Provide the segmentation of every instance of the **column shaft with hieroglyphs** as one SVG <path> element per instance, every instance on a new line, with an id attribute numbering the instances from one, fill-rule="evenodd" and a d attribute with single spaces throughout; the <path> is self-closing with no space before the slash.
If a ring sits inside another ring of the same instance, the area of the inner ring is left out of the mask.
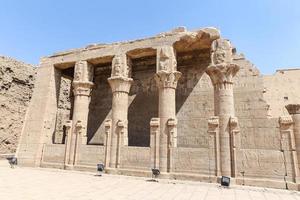
<path id="1" fill-rule="evenodd" d="M 159 168 L 161 172 L 169 172 L 171 164 L 170 155 L 171 150 L 174 140 L 171 136 L 168 124 L 168 120 L 176 120 L 176 110 L 175 93 L 177 85 L 178 80 L 181 76 L 181 73 L 177 71 L 177 65 L 176 58 L 174 50 L 172 46 L 164 46 L 157 49 L 157 72 L 155 76 L 159 90 L 159 111 L 160 127 L 159 158 Z M 174 132 L 174 130 L 171 131 Z"/>
<path id="2" fill-rule="evenodd" d="M 131 73 L 130 61 L 125 53 L 117 55 L 113 58 L 112 65 L 112 72 L 111 76 L 108 81 L 112 90 L 113 97 L 112 100 L 112 131 L 110 137 L 110 151 L 109 168 L 119 168 L 120 164 L 120 150 L 123 145 L 128 145 L 128 135 L 127 131 L 128 117 L 128 96 L 132 82 Z"/>
<path id="3" fill-rule="evenodd" d="M 220 153 L 220 159 L 221 175 L 228 176 L 233 176 L 234 173 L 232 167 L 233 166 L 232 143 L 231 134 L 234 134 L 234 131 L 231 131 L 230 123 L 230 119 L 235 116 L 234 104 L 233 89 L 233 78 L 239 70 L 239 66 L 233 63 L 232 58 L 232 47 L 229 41 L 224 39 L 216 39 L 212 44 L 211 64 L 205 72 L 210 76 L 212 83 L 214 87 L 214 104 L 215 116 L 219 116 L 219 121 Z"/>

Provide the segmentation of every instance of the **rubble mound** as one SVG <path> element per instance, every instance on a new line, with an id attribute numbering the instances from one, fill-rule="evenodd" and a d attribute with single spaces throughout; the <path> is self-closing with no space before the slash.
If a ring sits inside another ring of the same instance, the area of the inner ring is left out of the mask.
<path id="1" fill-rule="evenodd" d="M 30 101 L 32 94 L 34 86 L 34 82 L 36 74 L 36 68 L 32 65 L 21 62 L 11 58 L 0 55 L 0 154 L 13 153 L 16 151 L 18 141 L 22 130 L 23 122 L 25 117 L 26 111 Z"/>

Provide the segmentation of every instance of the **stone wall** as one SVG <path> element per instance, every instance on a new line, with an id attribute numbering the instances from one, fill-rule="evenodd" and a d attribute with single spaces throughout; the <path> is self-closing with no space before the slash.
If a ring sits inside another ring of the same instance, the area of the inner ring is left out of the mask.
<path id="1" fill-rule="evenodd" d="M 72 118 L 71 114 L 72 114 L 73 93 L 72 90 L 72 78 L 67 76 L 62 75 L 60 78 L 59 83 L 60 87 L 58 93 L 58 97 L 57 116 L 56 121 L 55 132 L 53 136 L 53 142 L 59 144 L 61 144 L 65 142 L 65 138 L 64 123 Z"/>
<path id="2" fill-rule="evenodd" d="M 269 106 L 268 111 L 269 109 L 269 115 L 273 117 L 278 117 L 282 115 L 287 115 L 288 113 L 286 109 L 285 110 L 285 105 L 299 103 L 300 95 L 300 78 L 299 80 L 300 74 L 300 69 L 284 69 L 282 70 L 277 70 L 275 74 L 271 75 L 267 75 L 263 77 L 264 85 L 264 98 Z"/>
<path id="3" fill-rule="evenodd" d="M 35 75 L 35 70 L 34 66 L 20 62 L 11 58 L 0 56 L 0 154 L 7 153 L 14 153 L 16 150 L 18 142 L 22 129 L 24 119 L 28 105 L 32 95 L 34 85 Z"/>

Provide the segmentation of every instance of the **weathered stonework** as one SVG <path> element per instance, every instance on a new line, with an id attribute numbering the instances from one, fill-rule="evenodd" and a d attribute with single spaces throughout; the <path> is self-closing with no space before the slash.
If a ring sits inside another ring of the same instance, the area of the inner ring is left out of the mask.
<path id="1" fill-rule="evenodd" d="M 0 154 L 11 154 L 16 152 L 17 146 L 25 117 L 29 102 L 31 98 L 34 86 L 35 74 L 35 67 L 31 65 L 20 62 L 8 57 L 0 56 Z"/>
<path id="2" fill-rule="evenodd" d="M 113 173 L 142 176 L 151 176 L 150 168 L 158 168 L 161 172 L 160 177 L 215 182 L 222 176 L 231 176 L 233 183 L 281 188 L 298 189 L 299 163 L 300 148 L 297 105 L 286 106 L 280 102 L 283 112 L 276 116 L 271 109 L 276 105 L 268 93 L 266 78 L 241 54 L 237 54 L 230 41 L 222 38 L 215 28 L 206 28 L 191 32 L 181 28 L 141 40 L 101 45 L 91 45 L 84 48 L 58 53 L 41 59 L 35 89 L 25 122 L 17 156 L 21 165 L 56 167 L 67 169 L 94 170 L 97 163 L 105 163 L 107 173 Z M 294 104 L 299 104 L 299 99 L 295 98 Z"/>

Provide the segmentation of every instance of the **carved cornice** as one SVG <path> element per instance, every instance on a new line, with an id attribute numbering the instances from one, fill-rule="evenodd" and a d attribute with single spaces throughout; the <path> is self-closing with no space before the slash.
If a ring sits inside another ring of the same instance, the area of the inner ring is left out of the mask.
<path id="1" fill-rule="evenodd" d="M 133 79 L 131 78 L 122 77 L 118 76 L 119 77 L 114 77 L 108 78 L 108 81 L 111 87 L 112 91 L 112 93 L 118 92 L 122 92 L 129 93 L 131 85 L 132 85 L 133 81 Z"/>
<path id="2" fill-rule="evenodd" d="M 162 46 L 157 49 L 157 72 L 159 71 L 163 71 L 172 72 L 177 70 L 177 64 L 175 52 L 173 46 Z"/>
<path id="3" fill-rule="evenodd" d="M 237 64 L 233 63 L 232 54 L 232 47 L 229 41 L 224 39 L 217 39 L 212 43 L 211 50 L 212 48 L 211 57 L 211 63 L 209 67 L 207 68 L 206 72 L 210 77 L 213 84 L 213 85 L 222 84 L 232 84 L 232 80 L 233 78 L 239 70 L 239 66 Z"/>
<path id="4" fill-rule="evenodd" d="M 285 106 L 288 111 L 290 115 L 299 114 L 300 114 L 300 104 L 289 104 Z"/>
<path id="5" fill-rule="evenodd" d="M 177 83 L 180 77 L 181 77 L 181 73 L 177 71 L 170 72 L 164 71 L 158 71 L 155 75 L 155 79 L 159 88 L 171 88 L 176 89 L 177 85 Z"/>
<path id="6" fill-rule="evenodd" d="M 75 96 L 90 96 L 91 94 L 92 89 L 94 85 L 94 83 L 90 82 L 85 82 L 73 81 L 72 86 L 73 84 L 73 92 Z"/>

